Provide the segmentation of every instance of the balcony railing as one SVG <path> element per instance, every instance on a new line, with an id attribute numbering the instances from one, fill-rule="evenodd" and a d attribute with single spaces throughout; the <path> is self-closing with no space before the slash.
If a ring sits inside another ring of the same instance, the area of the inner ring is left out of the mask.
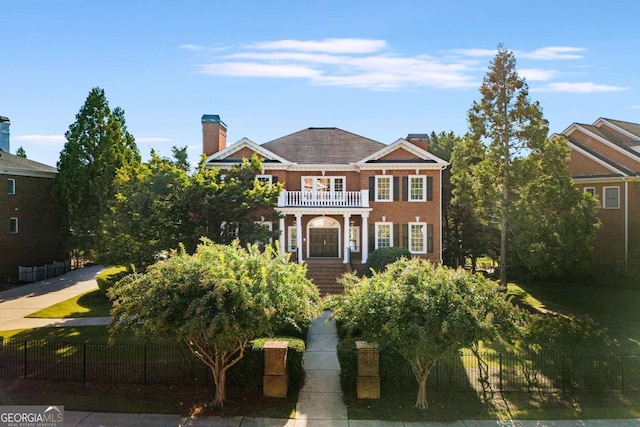
<path id="1" fill-rule="evenodd" d="M 318 192 L 296 191 L 288 191 L 284 190 L 279 196 L 278 203 L 278 207 L 369 207 L 368 190 L 340 192 Z"/>

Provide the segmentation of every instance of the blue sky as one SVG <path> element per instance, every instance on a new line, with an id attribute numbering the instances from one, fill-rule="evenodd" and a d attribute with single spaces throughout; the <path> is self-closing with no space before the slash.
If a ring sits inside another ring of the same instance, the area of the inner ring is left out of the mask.
<path id="1" fill-rule="evenodd" d="M 219 114 L 228 127 L 229 144 L 246 137 L 260 144 L 309 127 L 334 126 L 388 144 L 410 133 L 452 131 L 461 135 L 467 131 L 467 112 L 474 100 L 480 100 L 479 87 L 499 42 L 516 54 L 518 72 L 529 83 L 531 100 L 539 101 L 552 132 L 560 132 L 574 122 L 591 123 L 600 117 L 640 122 L 640 38 L 637 34 L 640 2 L 614 0 L 591 6 L 581 1 L 404 1 L 278 1 L 162 1 L 49 1 L 25 0 L 0 3 L 0 114 L 11 119 L 11 153 L 22 146 L 30 159 L 55 166 L 65 141 L 64 136 L 93 86 L 104 88 L 111 107 L 123 107 L 129 130 L 133 133 L 144 158 L 154 147 L 161 155 L 170 156 L 172 146 L 187 146 L 191 161 L 199 159 L 202 135 L 200 120 L 203 114 Z"/>

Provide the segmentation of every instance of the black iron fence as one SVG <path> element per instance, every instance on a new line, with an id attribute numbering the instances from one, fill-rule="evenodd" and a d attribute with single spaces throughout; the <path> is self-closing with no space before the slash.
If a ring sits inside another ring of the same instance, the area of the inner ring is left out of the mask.
<path id="1" fill-rule="evenodd" d="M 529 391 L 564 392 L 577 390 L 597 392 L 619 391 L 623 392 L 640 391 L 640 354 L 560 354 L 547 352 L 525 355 L 509 353 L 484 353 L 479 360 L 471 351 L 463 351 L 458 354 L 442 359 L 433 369 L 429 378 L 430 386 L 437 390 L 464 390 L 470 387 L 479 388 L 485 387 L 494 391 Z"/>
<path id="2" fill-rule="evenodd" d="M 0 358 L 0 376 L 12 378 L 68 380 L 88 382 L 127 383 L 152 384 L 156 383 L 173 384 L 210 384 L 211 374 L 207 367 L 194 356 L 186 347 L 173 343 L 158 344 L 144 343 L 111 344 L 105 343 L 53 341 L 34 341 L 6 340 L 2 343 Z"/>
<path id="3" fill-rule="evenodd" d="M 211 384 L 210 370 L 184 346 L 176 343 L 140 343 L 114 344 L 87 342 L 0 340 L 0 376 L 8 378 L 20 378 L 66 380 L 98 382 L 154 384 Z M 496 391 L 560 391 L 579 390 L 596 392 L 619 391 L 623 392 L 640 391 L 640 354 L 566 354 L 540 353 L 525 356 L 508 353 L 484 353 L 481 364 L 470 351 L 463 351 L 445 358 L 434 367 L 429 377 L 429 387 L 433 390 L 465 390 L 484 387 Z M 407 368 L 404 373 L 400 372 L 396 362 L 393 376 L 404 375 L 411 381 L 411 372 Z"/>

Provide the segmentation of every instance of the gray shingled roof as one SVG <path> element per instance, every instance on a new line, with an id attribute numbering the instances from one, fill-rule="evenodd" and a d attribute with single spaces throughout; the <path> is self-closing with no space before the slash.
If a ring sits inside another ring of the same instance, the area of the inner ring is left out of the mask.
<path id="1" fill-rule="evenodd" d="M 383 148 L 385 144 L 367 138 L 336 128 L 309 128 L 263 144 L 262 146 L 283 158 L 299 164 L 316 164 L 320 163 L 333 164 L 347 164 L 359 161 Z"/>
<path id="2" fill-rule="evenodd" d="M 12 173 L 27 174 L 31 173 L 38 174 L 53 174 L 57 173 L 57 169 L 53 167 L 44 164 L 20 157 L 4 151 L 0 151 L 0 173 L 3 174 L 14 174 Z"/>
<path id="3" fill-rule="evenodd" d="M 633 134 L 637 137 L 637 140 L 640 140 L 640 124 L 636 123 L 629 122 L 605 118 L 604 120 L 605 120 Z"/>

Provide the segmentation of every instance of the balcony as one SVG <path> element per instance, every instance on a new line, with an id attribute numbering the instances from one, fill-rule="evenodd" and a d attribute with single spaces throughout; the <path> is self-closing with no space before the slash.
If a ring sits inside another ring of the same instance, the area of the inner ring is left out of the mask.
<path id="1" fill-rule="evenodd" d="M 280 194 L 278 201 L 278 207 L 369 207 L 369 203 L 368 190 L 339 192 L 318 192 L 296 191 L 285 191 Z"/>

